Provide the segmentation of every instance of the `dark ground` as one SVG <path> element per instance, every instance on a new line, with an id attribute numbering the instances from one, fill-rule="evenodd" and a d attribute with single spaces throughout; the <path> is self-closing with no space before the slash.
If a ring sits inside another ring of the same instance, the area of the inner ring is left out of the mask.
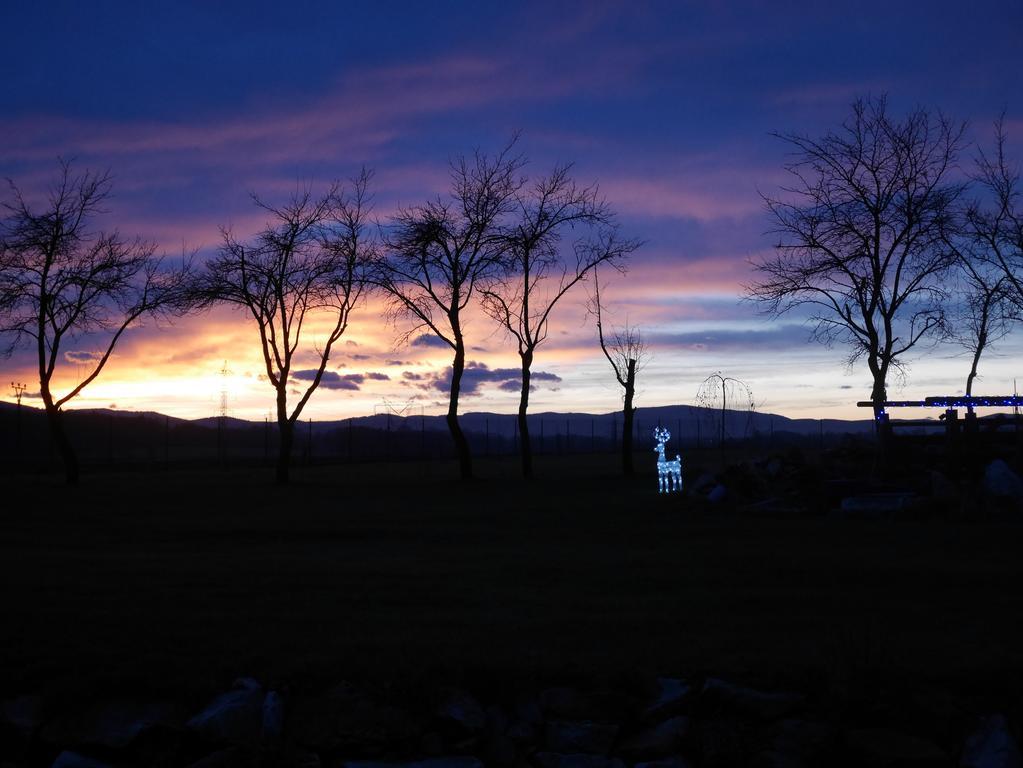
<path id="1" fill-rule="evenodd" d="M 689 497 L 657 497 L 652 475 L 630 484 L 618 476 L 614 457 L 543 459 L 540 480 L 528 485 L 510 477 L 513 465 L 479 463 L 481 479 L 467 485 L 451 481 L 452 467 L 397 464 L 299 469 L 293 488 L 275 488 L 265 470 L 86 475 L 79 489 L 66 489 L 56 477 L 7 478 L 0 525 L 0 695 L 146 688 L 201 699 L 243 673 L 301 689 L 343 679 L 384 681 L 439 676 L 462 681 L 471 677 L 629 671 L 682 675 L 717 674 L 756 684 L 848 696 L 881 680 L 998 694 L 1019 689 L 1023 674 L 1023 525 L 1011 519 L 852 520 L 824 517 L 762 519 L 708 507 Z"/>

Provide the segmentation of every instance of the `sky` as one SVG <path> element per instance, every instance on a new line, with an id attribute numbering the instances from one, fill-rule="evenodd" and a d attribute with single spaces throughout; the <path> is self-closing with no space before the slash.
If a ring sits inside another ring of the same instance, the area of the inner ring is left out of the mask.
<path id="1" fill-rule="evenodd" d="M 245 239 L 266 221 L 249 196 L 283 202 L 299 185 L 318 189 L 370 167 L 375 216 L 384 224 L 395 210 L 446 194 L 449 161 L 476 148 L 496 151 L 516 133 L 532 175 L 569 161 L 578 182 L 598 184 L 627 235 L 644 240 L 624 276 L 601 280 L 611 325 L 640 327 L 652 353 L 639 378 L 638 406 L 693 403 L 701 382 L 715 370 L 748 382 L 760 410 L 800 417 L 859 418 L 870 388 L 865 366 L 847 367 L 845 350 L 813 343 L 800 316 L 769 318 L 742 299 L 753 261 L 770 253 L 773 243 L 761 196 L 779 191 L 787 149 L 771 132 L 820 134 L 843 121 L 854 98 L 886 94 L 895 113 L 923 106 L 968 122 L 973 149 L 990 141 L 992 121 L 1004 110 L 1012 156 L 1023 159 L 1023 2 L 887 2 L 853 4 L 769 2 L 364 3 L 290 2 L 49 2 L 5 4 L 2 17 L 9 34 L 0 55 L 0 174 L 37 196 L 54 180 L 58 158 L 73 159 L 76 167 L 111 171 L 115 188 L 98 226 L 149 239 L 171 256 L 196 249 L 201 260 L 216 252 L 223 226 Z M 239 312 L 220 308 L 170 322 L 149 323 L 127 332 L 106 369 L 75 401 L 74 407 L 113 407 L 197 418 L 218 412 L 223 391 L 231 416 L 263 419 L 273 404 L 273 390 L 263 378 L 256 326 Z M 382 321 L 382 301 L 370 298 L 357 312 L 304 416 L 328 420 L 389 410 L 442 414 L 451 352 L 430 343 L 398 344 L 403 329 Z M 607 412 L 621 407 L 621 391 L 599 349 L 584 287 L 564 300 L 549 339 L 536 353 L 532 410 Z M 462 410 L 512 411 L 517 407 L 517 358 L 512 342 L 477 311 L 467 326 L 470 372 Z M 962 391 L 969 361 L 955 347 L 921 348 L 889 393 L 906 399 Z M 1022 347 L 1016 332 L 983 361 L 976 393 L 1011 393 Z M 84 337 L 68 347 L 60 377 L 67 384 L 83 373 L 97 342 Z M 33 358 L 25 349 L 0 362 L 1 380 L 33 383 Z M 306 337 L 311 352 L 327 326 L 319 321 Z"/>

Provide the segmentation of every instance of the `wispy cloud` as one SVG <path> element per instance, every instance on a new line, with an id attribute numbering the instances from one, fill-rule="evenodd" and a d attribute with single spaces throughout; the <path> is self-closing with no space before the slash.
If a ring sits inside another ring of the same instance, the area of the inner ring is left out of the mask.
<path id="1" fill-rule="evenodd" d="M 650 344 L 662 349 L 681 349 L 693 351 L 727 352 L 780 351 L 806 346 L 810 341 L 810 332 L 806 326 L 793 324 L 785 324 L 759 330 L 749 329 L 712 329 L 674 333 L 655 332 L 647 335 Z"/>
<path id="2" fill-rule="evenodd" d="M 376 372 L 340 374 L 335 371 L 323 371 L 319 386 L 331 390 L 349 390 L 358 391 L 366 381 L 386 381 L 390 379 L 388 375 Z M 292 374 L 295 379 L 306 381 L 311 381 L 315 379 L 316 369 L 303 369 L 296 371 Z"/>
<path id="3" fill-rule="evenodd" d="M 460 385 L 461 394 L 471 397 L 481 395 L 483 385 L 491 384 L 504 391 L 519 391 L 522 383 L 521 370 L 517 368 L 491 368 L 482 362 L 470 361 L 465 367 Z M 421 373 L 405 370 L 402 375 L 403 381 L 424 390 L 445 392 L 450 389 L 453 371 L 450 367 L 440 372 Z M 553 373 L 545 371 L 532 371 L 531 375 L 531 389 L 535 389 L 537 385 L 532 382 L 544 383 L 549 386 L 561 383 L 561 377 Z"/>

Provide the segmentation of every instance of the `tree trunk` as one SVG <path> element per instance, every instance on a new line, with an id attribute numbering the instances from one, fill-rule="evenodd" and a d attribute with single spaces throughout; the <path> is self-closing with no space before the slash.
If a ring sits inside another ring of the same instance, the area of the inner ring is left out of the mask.
<path id="1" fill-rule="evenodd" d="M 531 478 L 533 474 L 533 466 L 527 419 L 530 386 L 532 351 L 520 354 L 522 363 L 522 377 L 519 408 L 517 417 L 520 436 L 520 452 L 522 473 L 524 478 Z"/>
<path id="2" fill-rule="evenodd" d="M 628 363 L 625 392 L 623 420 L 622 458 L 623 462 L 623 473 L 627 476 L 632 476 L 634 472 L 633 451 L 633 429 L 634 410 L 633 403 L 635 390 L 636 360 L 630 359 Z"/>
<path id="3" fill-rule="evenodd" d="M 986 344 L 986 335 L 982 332 L 978 337 L 976 347 L 972 359 L 971 368 L 966 382 L 965 393 L 965 397 L 972 397 L 972 386 L 974 381 L 978 374 L 979 361 Z M 973 412 L 973 407 L 968 405 L 968 412 Z"/>
<path id="4" fill-rule="evenodd" d="M 51 396 L 47 389 L 43 389 L 42 395 L 51 435 L 54 443 L 61 457 L 65 471 L 66 484 L 72 486 L 78 485 L 80 477 L 79 463 L 76 454 L 64 428 L 63 421 L 63 415 L 59 408 L 55 407 Z"/>
<path id="5" fill-rule="evenodd" d="M 294 437 L 294 423 L 288 418 L 286 400 L 286 383 L 282 383 L 282 387 L 278 390 L 277 401 L 277 415 L 279 434 L 279 448 L 276 472 L 276 484 L 281 485 L 287 485 L 290 481 L 290 463 Z"/>
<path id="6" fill-rule="evenodd" d="M 883 403 L 887 400 L 886 385 L 886 371 L 876 367 L 871 367 L 873 382 L 871 394 L 875 424 L 879 421 L 881 415 L 885 412 Z"/>
<path id="7" fill-rule="evenodd" d="M 886 384 L 887 367 L 871 366 L 871 371 L 874 378 L 871 395 L 873 406 L 874 422 L 876 438 L 876 447 L 873 473 L 883 477 L 887 472 L 887 462 L 891 432 L 891 428 L 888 422 L 888 415 L 884 407 L 884 403 L 887 399 Z"/>
<path id="8" fill-rule="evenodd" d="M 461 480 L 469 480 L 473 477 L 472 459 L 468 442 L 460 426 L 458 419 L 458 404 L 460 388 L 460 384 L 464 369 L 465 353 L 464 344 L 459 336 L 456 341 L 456 346 L 453 367 L 448 411 L 446 417 L 446 421 L 454 443 L 459 463 Z"/>

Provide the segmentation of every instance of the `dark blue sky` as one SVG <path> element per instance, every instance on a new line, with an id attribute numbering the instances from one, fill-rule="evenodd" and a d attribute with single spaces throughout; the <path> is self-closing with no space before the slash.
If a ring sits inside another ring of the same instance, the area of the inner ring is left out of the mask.
<path id="1" fill-rule="evenodd" d="M 971 122 L 971 139 L 989 141 L 991 121 L 1005 108 L 1011 141 L 1023 144 L 1023 2 L 976 2 L 758 3 L 256 3 L 57 2 L 8 3 L 2 14 L 7 37 L 0 53 L 0 173 L 32 191 L 43 188 L 59 156 L 74 157 L 81 166 L 110 168 L 117 180 L 110 213 L 122 229 L 157 240 L 170 249 L 215 247 L 220 224 L 241 230 L 259 225 L 246 194 L 283 195 L 299 181 L 315 184 L 371 166 L 380 214 L 443 191 L 447 159 L 476 146 L 495 148 L 521 129 L 521 146 L 538 172 L 558 161 L 574 161 L 581 182 L 598 181 L 631 232 L 649 242 L 615 296 L 623 315 L 643 321 L 664 343 L 651 377 L 651 401 L 687 400 L 656 381 L 678 380 L 680 369 L 702 372 L 726 366 L 763 381 L 782 410 L 801 410 L 834 397 L 840 381 L 861 382 L 843 372 L 841 352 L 807 347 L 790 324 L 767 324 L 737 300 L 749 260 L 771 247 L 758 191 L 776 190 L 785 149 L 770 131 L 819 133 L 843 120 L 856 96 L 887 93 L 896 113 L 920 104 Z M 818 387 L 797 397 L 760 351 L 783 345 L 832 367 Z M 573 375 L 600 363 L 578 352 L 590 342 L 571 311 L 566 318 L 566 341 L 551 367 L 571 386 Z M 490 338 L 494 368 L 508 365 L 498 339 Z M 586 395 L 587 404 L 617 397 L 611 388 Z M 124 360 L 140 353 L 147 332 L 139 332 Z M 363 339 L 383 350 L 386 331 Z M 207 342 L 209 361 L 224 358 Z M 682 343 L 702 335 L 709 344 Z"/>

